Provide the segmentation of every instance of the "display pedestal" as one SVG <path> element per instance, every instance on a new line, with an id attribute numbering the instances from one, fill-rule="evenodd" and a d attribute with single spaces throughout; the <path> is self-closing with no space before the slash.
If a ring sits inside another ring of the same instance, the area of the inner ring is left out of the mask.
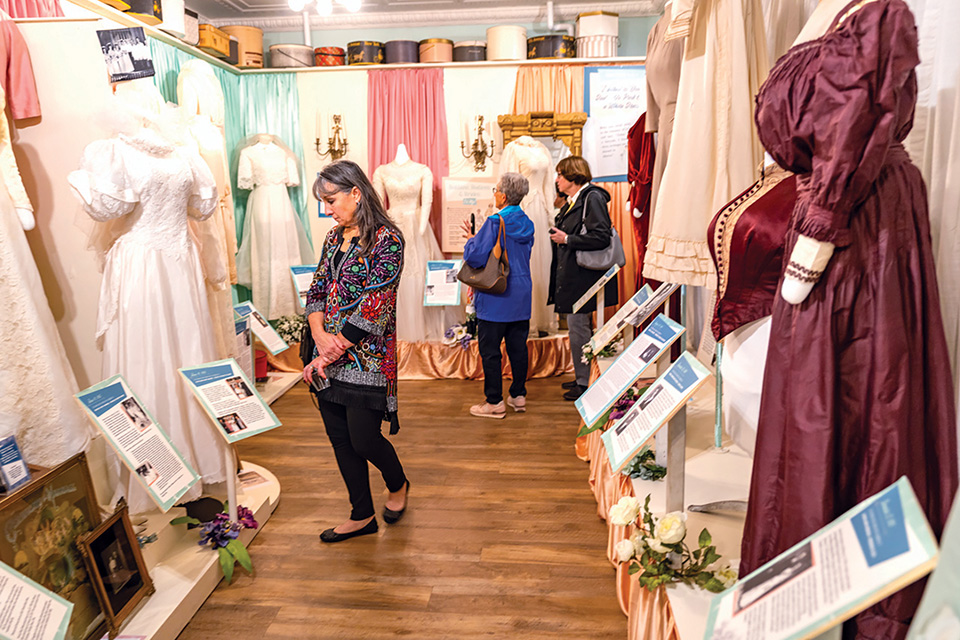
<path id="1" fill-rule="evenodd" d="M 223 577 L 218 554 L 206 546 L 198 546 L 199 534 L 197 529 L 188 529 L 183 525 L 169 525 L 170 520 L 186 514 L 185 509 L 176 507 L 165 513 L 153 513 L 148 516 L 148 525 L 145 534 L 157 533 L 158 539 L 141 549 L 157 592 L 148 598 L 123 627 L 121 635 L 139 637 L 149 640 L 174 640 L 192 618 Z M 251 509 L 259 525 L 259 529 L 243 529 L 238 539 L 247 547 L 277 507 L 280 495 L 280 486 L 275 476 L 264 468 L 248 462 L 242 462 L 244 471 L 256 471 L 268 481 L 252 487 L 238 487 L 238 503 Z M 234 579 L 242 579 L 246 572 L 237 568 Z"/>
<path id="2" fill-rule="evenodd" d="M 302 372 L 271 371 L 268 375 L 269 380 L 265 383 L 256 385 L 257 390 L 267 404 L 271 404 L 297 384 L 302 378 Z"/>
<path id="3" fill-rule="evenodd" d="M 438 342 L 397 342 L 398 379 L 403 380 L 459 379 L 478 380 L 484 378 L 477 341 L 473 339 L 465 350 L 460 345 L 448 346 Z M 529 360 L 527 379 L 557 376 L 574 371 L 568 336 L 564 333 L 540 338 L 531 338 L 527 340 Z M 504 377 L 510 377 L 511 371 L 505 348 L 501 344 Z"/>

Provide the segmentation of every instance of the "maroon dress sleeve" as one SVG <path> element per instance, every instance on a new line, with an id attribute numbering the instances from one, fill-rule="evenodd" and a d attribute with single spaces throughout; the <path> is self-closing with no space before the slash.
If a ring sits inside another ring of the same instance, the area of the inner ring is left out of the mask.
<path id="1" fill-rule="evenodd" d="M 821 56 L 822 65 L 815 77 L 809 102 L 797 111 L 812 132 L 812 174 L 806 188 L 810 194 L 807 214 L 798 217 L 796 228 L 801 234 L 842 247 L 850 243 L 849 225 L 851 212 L 863 201 L 879 174 L 890 147 L 900 141 L 909 129 L 912 118 L 901 118 L 903 108 L 912 111 L 916 97 L 916 77 L 913 71 L 919 62 L 916 26 L 912 15 L 904 3 L 878 3 L 866 4 L 847 19 L 852 23 L 837 37 L 828 39 L 824 46 L 837 48 L 832 54 Z"/>

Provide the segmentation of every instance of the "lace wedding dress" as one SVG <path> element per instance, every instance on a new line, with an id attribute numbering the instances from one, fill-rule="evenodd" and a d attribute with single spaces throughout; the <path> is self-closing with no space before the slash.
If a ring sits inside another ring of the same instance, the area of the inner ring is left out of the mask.
<path id="1" fill-rule="evenodd" d="M 237 188 L 251 191 L 248 198 L 241 245 L 237 258 L 238 280 L 240 284 L 251 288 L 254 306 L 268 319 L 273 319 L 301 313 L 289 266 L 314 263 L 313 254 L 301 223 L 292 206 L 286 187 L 298 185 L 300 181 L 297 161 L 277 144 L 259 142 L 243 149 L 239 159 Z"/>
<path id="2" fill-rule="evenodd" d="M 553 305 L 547 305 L 551 261 L 552 255 L 549 237 L 549 229 L 553 224 L 554 169 L 552 157 L 546 146 L 529 136 L 522 136 L 504 147 L 499 166 L 500 175 L 509 172 L 517 172 L 527 178 L 530 190 L 521 203 L 521 208 L 534 225 L 534 243 L 531 253 L 530 270 L 533 287 L 530 328 L 533 333 L 540 331 L 554 334 L 557 330 L 557 317 L 553 310 Z"/>
<path id="3" fill-rule="evenodd" d="M 33 210 L 24 188 L 11 147 L 7 120 L 0 117 L 0 298 L 3 302 L 4 320 L 0 324 L 0 346 L 6 355 L 0 373 L 0 423 L 13 429 L 25 461 L 51 468 L 87 447 L 91 429 L 85 415 L 73 396 L 78 389 L 44 291 L 38 270 L 15 208 Z M 0 107 L 5 101 L 0 87 Z"/>
<path id="4" fill-rule="evenodd" d="M 187 215 L 202 220 L 210 217 L 217 205 L 217 194 L 212 175 L 197 153 L 188 148 L 174 147 L 151 129 L 142 129 L 137 135 L 95 141 L 85 149 L 79 169 L 67 177 L 88 214 L 96 220 L 116 225 L 117 238 L 106 255 L 100 295 L 97 332 L 103 351 L 102 377 L 122 374 L 172 440 L 179 451 L 208 484 L 225 481 L 224 452 L 226 445 L 178 375 L 178 368 L 197 365 L 217 359 L 198 251 L 188 232 Z M 125 494 L 133 514 L 151 510 L 155 505 L 125 468 L 120 469 L 116 499 Z M 200 496 L 201 488 L 198 482 L 181 500 L 188 501 Z"/>
<path id="5" fill-rule="evenodd" d="M 373 174 L 373 188 L 388 207 L 388 214 L 401 231 L 405 241 L 404 265 L 397 296 L 397 339 L 410 342 L 439 340 L 443 337 L 448 318 L 445 307 L 427 307 L 423 305 L 427 261 L 444 259 L 430 224 L 429 219 L 433 196 L 433 174 L 426 165 L 410 161 L 401 164 L 394 162 L 378 167 Z"/>

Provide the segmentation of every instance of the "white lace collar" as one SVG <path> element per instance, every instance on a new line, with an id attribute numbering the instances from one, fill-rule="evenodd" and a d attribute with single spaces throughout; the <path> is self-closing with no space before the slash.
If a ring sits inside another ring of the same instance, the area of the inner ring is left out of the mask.
<path id="1" fill-rule="evenodd" d="M 149 128 L 142 128 L 134 135 L 120 134 L 119 137 L 128 144 L 146 153 L 157 156 L 163 156 L 168 155 L 174 151 L 175 147 L 158 133 L 154 130 Z"/>

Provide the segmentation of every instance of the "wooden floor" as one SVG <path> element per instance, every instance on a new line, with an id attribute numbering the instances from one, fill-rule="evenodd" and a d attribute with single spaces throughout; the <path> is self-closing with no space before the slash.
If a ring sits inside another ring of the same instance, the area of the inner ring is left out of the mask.
<path id="1" fill-rule="evenodd" d="M 380 523 L 380 533 L 326 546 L 318 541 L 319 532 L 344 520 L 349 512 L 347 496 L 318 415 L 304 386 L 299 385 L 272 406 L 284 427 L 239 443 L 243 458 L 269 468 L 279 479 L 283 490 L 277 510 L 249 548 L 257 571 L 253 578 L 239 571 L 232 585 L 222 582 L 182 633 L 181 640 L 203 639 L 226 634 L 242 638 L 390 639 L 403 636 L 417 640 L 493 638 L 623 640 L 627 623 L 616 602 L 613 569 L 605 556 L 607 528 L 596 515 L 596 503 L 587 484 L 588 466 L 574 456 L 573 445 L 577 419 L 573 403 L 562 401 L 559 383 L 572 377 L 530 381 L 527 414 L 508 413 L 506 420 L 472 418 L 467 409 L 482 399 L 481 382 L 452 380 L 400 383 L 401 432 L 392 438 L 411 481 L 409 509 L 401 523 L 387 526 L 379 516 L 386 492 L 380 475 L 372 468 L 372 485 Z"/>

